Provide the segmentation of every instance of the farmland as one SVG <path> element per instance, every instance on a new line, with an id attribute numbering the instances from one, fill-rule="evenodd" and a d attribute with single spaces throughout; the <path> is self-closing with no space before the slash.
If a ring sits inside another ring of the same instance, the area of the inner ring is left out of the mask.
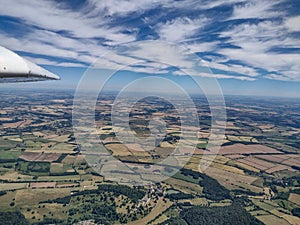
<path id="1" fill-rule="evenodd" d="M 300 198 L 300 144 L 299 103 L 289 99 L 277 99 L 276 106 L 281 104 L 286 107 L 274 107 L 275 100 L 227 97 L 227 129 L 221 148 L 217 151 L 213 143 L 208 144 L 210 124 L 209 109 L 205 98 L 201 96 L 194 96 L 194 101 L 199 110 L 200 128 L 191 124 L 181 127 L 177 111 L 169 104 L 158 98 L 147 98 L 138 102 L 131 110 L 130 125 L 133 133 L 143 140 L 150 134 L 149 123 L 153 115 L 166 122 L 166 133 L 160 136 L 161 140 L 150 150 L 144 150 L 144 143 L 136 143 L 130 140 L 124 144 L 116 134 L 123 127 L 113 126 L 109 117 L 115 94 L 105 92 L 96 104 L 96 132 L 99 138 L 92 141 L 102 141 L 106 154 L 111 154 L 115 160 L 119 160 L 131 167 L 136 178 L 140 178 L 146 175 L 156 177 L 163 175 L 168 178 L 158 183 L 152 182 L 142 186 L 130 184 L 125 185 L 107 178 L 86 161 L 83 149 L 76 141 L 72 126 L 72 94 L 63 90 L 59 96 L 54 96 L 49 92 L 45 92 L 42 98 L 39 94 L 23 92 L 20 98 L 16 98 L 14 93 L 6 93 L 2 95 L 0 115 L 0 215 L 9 217 L 15 213 L 16 217 L 31 224 L 47 223 L 62 224 L 73 224 L 89 220 L 99 224 L 172 224 L 172 220 L 184 223 L 198 218 L 188 217 L 186 213 L 192 212 L 217 214 L 221 209 L 227 216 L 235 209 L 244 221 L 254 221 L 258 224 L 299 224 Z M 175 151 L 174 161 L 183 168 L 176 172 L 177 167 L 165 167 L 162 161 Z M 176 149 L 181 139 L 181 129 L 185 129 L 188 134 L 183 141 L 184 148 Z M 208 165 L 207 169 L 199 173 L 199 165 Z M 152 169 L 155 163 L 159 163 L 157 169 Z M 171 178 L 167 173 L 175 171 Z M 176 101 L 180 102 L 180 98 L 176 97 Z M 235 217 L 229 219 L 236 222 Z M 194 144 L 193 133 L 196 138 Z"/>

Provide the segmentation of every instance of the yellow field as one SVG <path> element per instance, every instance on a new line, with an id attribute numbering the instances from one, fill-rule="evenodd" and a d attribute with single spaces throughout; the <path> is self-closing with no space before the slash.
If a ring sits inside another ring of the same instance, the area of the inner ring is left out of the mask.
<path id="1" fill-rule="evenodd" d="M 298 205 L 300 205 L 300 195 L 299 194 L 291 193 L 288 200 Z"/>
<path id="2" fill-rule="evenodd" d="M 260 170 L 256 168 L 246 164 L 233 160 L 229 163 L 229 164 L 233 166 L 237 166 L 239 168 L 251 171 L 258 173 Z"/>
<path id="3" fill-rule="evenodd" d="M 147 216 L 146 216 L 141 219 L 127 223 L 129 225 L 137 225 L 146 224 L 150 221 L 154 219 L 156 217 L 162 212 L 169 208 L 173 203 L 169 200 L 167 199 L 166 203 L 163 202 L 162 198 L 159 198 L 156 205 Z"/>
<path id="4" fill-rule="evenodd" d="M 50 204 L 43 204 L 43 206 L 39 208 L 37 206 L 33 208 L 29 211 L 27 211 L 28 207 L 25 207 L 21 209 L 22 214 L 24 215 L 27 220 L 32 223 L 35 222 L 41 221 L 45 218 L 53 218 L 57 219 L 66 220 L 68 216 L 67 211 L 68 213 L 68 207 L 65 207 L 61 204 L 52 203 Z"/>
<path id="5" fill-rule="evenodd" d="M 28 183 L 0 183 L 0 191 L 3 191 L 14 190 L 27 188 Z"/>
<path id="6" fill-rule="evenodd" d="M 149 224 L 150 225 L 154 225 L 162 223 L 168 219 L 169 217 L 164 214 L 163 214 L 156 219 L 156 220 Z"/>
<path id="7" fill-rule="evenodd" d="M 185 199 L 179 200 L 177 201 L 181 203 L 186 202 L 188 202 L 192 204 L 193 205 L 202 205 L 207 206 L 208 204 L 208 202 L 206 198 L 195 198 L 191 199 Z"/>
<path id="8" fill-rule="evenodd" d="M 177 179 L 171 177 L 163 182 L 166 183 L 170 185 L 175 189 L 179 190 L 185 193 L 194 193 L 198 194 L 202 193 L 202 187 L 199 185 Z"/>
<path id="9" fill-rule="evenodd" d="M 264 223 L 264 224 L 269 225 L 274 225 L 278 224 L 283 225 L 290 225 L 290 223 L 289 223 L 285 220 L 280 218 L 273 215 L 263 215 L 261 216 L 257 216 L 255 217 Z"/>
<path id="10" fill-rule="evenodd" d="M 245 174 L 243 170 L 229 165 L 223 165 L 231 159 L 221 156 L 217 156 L 217 157 L 213 159 L 213 162 L 209 165 L 212 167 L 227 171 L 233 173 L 244 175 Z M 185 167 L 195 171 L 199 171 L 199 164 L 200 162 L 206 164 L 210 163 L 210 157 L 206 156 L 203 157 L 199 156 L 193 156 L 186 165 Z"/>
<path id="11" fill-rule="evenodd" d="M 69 139 L 70 134 L 66 134 L 68 135 L 64 135 L 58 136 L 54 138 L 49 139 L 49 140 L 57 142 L 67 142 Z"/>
<path id="12" fill-rule="evenodd" d="M 15 199 L 16 204 L 20 207 L 34 205 L 38 204 L 41 201 L 45 201 L 49 199 L 55 199 L 61 197 L 63 197 L 69 195 L 72 189 L 68 188 L 64 188 L 58 189 L 53 188 L 49 189 L 28 189 L 20 190 L 16 191 Z"/>
<path id="13" fill-rule="evenodd" d="M 63 153 L 73 153 L 73 149 L 75 148 L 75 145 L 71 144 L 63 143 L 59 143 L 51 147 L 50 151 L 52 152 Z"/>
<path id="14" fill-rule="evenodd" d="M 132 155 L 132 154 L 126 146 L 122 144 L 108 144 L 106 145 L 105 146 L 105 147 L 113 152 L 113 155 L 118 156 L 127 156 Z"/>
<path id="15" fill-rule="evenodd" d="M 282 218 L 283 218 L 289 222 L 289 223 L 294 225 L 295 224 L 300 224 L 300 218 L 295 216 L 289 215 L 285 214 L 287 215 L 282 216 Z"/>

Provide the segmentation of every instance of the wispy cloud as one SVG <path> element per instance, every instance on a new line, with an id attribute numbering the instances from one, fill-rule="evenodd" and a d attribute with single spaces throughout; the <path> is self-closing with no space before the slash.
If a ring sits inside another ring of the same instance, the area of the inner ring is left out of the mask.
<path id="1" fill-rule="evenodd" d="M 274 6 L 279 3 L 277 1 L 261 0 L 254 0 L 250 1 L 247 1 L 243 4 L 234 6 L 233 14 L 232 15 L 229 19 L 260 19 L 267 18 L 278 17 L 279 14 L 283 14 L 283 12 L 281 11 L 277 11 L 274 7 Z"/>
<path id="2" fill-rule="evenodd" d="M 0 29 L 1 44 L 14 50 L 27 53 L 27 57 L 39 64 L 79 67 L 88 65 L 96 61 L 97 66 L 107 69 L 118 67 L 123 67 L 130 71 L 157 74 L 168 73 L 170 66 L 163 63 L 167 57 L 174 67 L 191 68 L 197 63 L 203 63 L 215 70 L 217 74 L 211 75 L 193 70 L 193 75 L 211 76 L 222 78 L 231 78 L 249 80 L 265 77 L 271 79 L 300 80 L 299 53 L 300 44 L 299 31 L 299 15 L 289 16 L 288 12 L 279 5 L 286 0 L 277 1 L 257 0 L 250 1 L 242 0 L 231 0 L 199 1 L 194 0 L 180 1 L 167 0 L 123 1 L 114 0 L 108 1 L 87 0 L 75 6 L 73 2 L 43 1 L 33 0 L 25 3 L 21 0 L 13 0 L 8 3 L 4 0 L 0 0 L 0 16 L 5 16 L 20 25 L 21 30 L 13 29 Z M 156 48 L 150 45 L 141 45 L 137 42 L 149 39 L 169 42 L 170 46 L 157 44 Z M 191 52 L 206 56 L 204 61 L 199 58 L 195 62 L 191 62 L 189 57 Z M 179 54 L 171 48 L 172 44 L 181 46 L 187 49 Z"/>
<path id="3" fill-rule="evenodd" d="M 184 18 L 177 18 L 173 20 L 167 22 L 163 24 L 159 24 L 158 27 L 158 33 L 161 39 L 166 41 L 175 42 L 179 42 L 194 35 L 209 22 L 207 18 L 201 18 L 192 20 L 187 17 L 182 17 Z"/>
<path id="4" fill-rule="evenodd" d="M 286 19 L 285 22 L 285 26 L 287 27 L 289 31 L 294 32 L 300 32 L 300 16 L 294 16 L 296 17 L 291 17 Z"/>

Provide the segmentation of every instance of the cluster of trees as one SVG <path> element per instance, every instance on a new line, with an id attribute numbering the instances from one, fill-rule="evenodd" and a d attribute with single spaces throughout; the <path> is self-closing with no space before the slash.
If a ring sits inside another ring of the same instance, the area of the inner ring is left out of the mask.
<path id="1" fill-rule="evenodd" d="M 40 173 L 47 174 L 50 172 L 50 163 L 48 162 L 27 162 L 22 160 L 18 160 L 18 161 L 15 168 L 19 171 L 26 174 L 36 173 Z"/>
<path id="2" fill-rule="evenodd" d="M 104 204 L 106 205 L 98 205 L 93 208 L 92 213 L 96 223 L 103 224 L 113 224 L 113 222 L 119 219 L 119 216 L 117 212 L 116 213 L 116 208 L 110 205 Z"/>
<path id="3" fill-rule="evenodd" d="M 168 199 L 175 201 L 173 200 L 188 199 L 193 198 L 193 195 L 192 194 L 188 194 L 181 192 L 179 193 L 175 193 L 169 194 L 165 197 L 170 198 Z"/>
<path id="4" fill-rule="evenodd" d="M 200 177 L 199 185 L 203 187 L 203 192 L 205 195 L 205 197 L 211 200 L 218 201 L 231 198 L 230 193 L 224 186 L 220 185 L 218 181 L 210 177 L 205 174 L 186 169 L 181 169 L 181 173 L 187 176 L 191 176 L 195 179 L 199 179 Z"/>
<path id="5" fill-rule="evenodd" d="M 201 179 L 199 182 L 199 183 L 203 188 L 203 192 L 205 195 L 205 197 L 211 200 L 218 201 L 231 198 L 230 193 L 226 188 L 218 183 L 218 181 L 204 174 L 201 174 L 202 181 Z"/>
<path id="6" fill-rule="evenodd" d="M 112 192 L 117 195 L 121 195 L 121 194 L 126 196 L 132 200 L 132 202 L 136 202 L 140 199 L 144 197 L 145 193 L 145 191 L 137 189 L 138 188 L 132 188 L 128 186 L 124 185 L 116 185 L 104 184 L 98 186 L 98 191 L 103 191 Z"/>
<path id="7" fill-rule="evenodd" d="M 29 225 L 28 221 L 25 218 L 20 212 L 16 211 L 17 212 L 0 212 L 0 224 L 11 225 L 17 225 L 15 224 L 22 225 Z"/>
<path id="8" fill-rule="evenodd" d="M 186 225 L 186 223 L 182 220 L 179 218 L 175 218 L 173 217 L 163 222 L 158 224 L 159 225 Z"/>
<path id="9" fill-rule="evenodd" d="M 196 206 L 189 208 L 185 209 L 180 213 L 180 217 L 186 221 L 190 225 L 208 225 L 206 224 L 215 225 L 242 225 L 240 224 L 247 225 L 263 225 L 263 223 L 258 220 L 249 213 L 238 203 L 234 202 L 232 205 L 228 206 L 220 207 L 216 207 Z M 177 223 L 171 223 L 174 225 Z"/>
<path id="10" fill-rule="evenodd" d="M 295 216 L 299 217 L 300 219 L 300 208 L 295 208 L 291 210 L 292 214 Z"/>

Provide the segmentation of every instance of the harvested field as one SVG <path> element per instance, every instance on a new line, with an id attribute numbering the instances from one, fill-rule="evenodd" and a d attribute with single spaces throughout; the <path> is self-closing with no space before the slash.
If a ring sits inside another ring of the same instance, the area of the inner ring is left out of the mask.
<path id="1" fill-rule="evenodd" d="M 105 147 L 113 152 L 113 155 L 118 156 L 127 156 L 132 155 L 132 154 L 126 146 L 122 144 L 108 144 L 106 145 L 105 146 Z"/>
<path id="2" fill-rule="evenodd" d="M 281 154 L 283 153 L 273 148 L 268 147 L 263 145 L 257 144 L 252 144 L 248 145 L 242 144 L 232 144 L 234 145 L 225 146 L 221 147 L 221 148 L 218 154 L 226 155 L 235 154 L 233 155 L 240 154 L 273 154 Z M 212 147 L 211 150 L 214 150 Z"/>
<path id="3" fill-rule="evenodd" d="M 172 186 L 173 188 L 181 191 L 188 194 L 190 193 L 201 194 L 202 192 L 202 187 L 200 185 L 196 184 L 195 184 L 181 180 L 177 179 L 171 177 L 163 182 L 166 183 Z"/>
<path id="4" fill-rule="evenodd" d="M 228 158 L 233 159 L 238 159 L 246 157 L 245 156 L 238 154 L 235 154 L 231 155 L 227 155 Z"/>
<path id="5" fill-rule="evenodd" d="M 31 182 L 28 187 L 29 188 L 35 189 L 40 188 L 55 188 L 56 184 L 56 182 Z"/>
<path id="6" fill-rule="evenodd" d="M 300 224 L 300 218 L 295 216 L 285 214 L 285 215 L 282 216 L 282 218 L 283 218 L 291 224 L 295 225 Z"/>
<path id="7" fill-rule="evenodd" d="M 277 224 L 284 225 L 290 225 L 290 223 L 289 223 L 285 220 L 278 217 L 274 215 L 263 215 L 261 216 L 257 216 L 255 217 L 264 223 L 264 224 L 269 225 L 273 225 Z"/>
<path id="8" fill-rule="evenodd" d="M 271 162 L 280 163 L 286 159 L 288 159 L 291 157 L 287 155 L 258 155 L 255 157 Z"/>
<path id="9" fill-rule="evenodd" d="M 241 168 L 241 169 L 255 172 L 259 172 L 260 170 L 254 167 L 241 162 L 235 161 L 234 160 L 230 162 L 227 164 L 235 167 L 240 168 Z"/>
<path id="10" fill-rule="evenodd" d="M 250 156 L 243 159 L 239 160 L 237 160 L 246 164 L 262 170 L 265 170 L 276 166 L 279 164 L 275 164 L 262 160 L 261 160 L 255 157 Z"/>
<path id="11" fill-rule="evenodd" d="M 155 206 L 148 215 L 147 215 L 141 219 L 127 223 L 129 225 L 135 225 L 146 224 L 150 221 L 154 219 L 162 212 L 163 212 L 170 207 L 173 203 L 169 200 L 168 199 L 165 203 L 162 198 L 159 198 Z"/>
<path id="12" fill-rule="evenodd" d="M 291 166 L 299 166 L 300 164 L 300 157 L 296 157 L 298 158 L 291 158 L 282 162 L 282 164 L 288 165 Z"/>
<path id="13" fill-rule="evenodd" d="M 21 206 L 19 207 L 38 204 L 39 202 L 44 201 L 51 199 L 55 199 L 60 197 L 64 197 L 68 195 L 70 195 L 71 190 L 73 190 L 73 188 L 63 188 L 58 191 L 54 188 L 49 189 L 45 188 L 41 189 L 27 189 L 17 190 L 16 192 L 15 199 L 16 205 Z"/>
<path id="14" fill-rule="evenodd" d="M 225 170 L 212 167 L 208 167 L 205 171 L 206 174 L 219 181 L 220 184 L 231 190 L 235 189 L 239 189 L 242 187 L 244 188 L 252 191 L 258 193 L 262 191 L 262 188 L 259 188 L 251 184 L 258 178 L 247 175 L 244 175 L 230 172 Z"/>
<path id="15" fill-rule="evenodd" d="M 288 200 L 291 202 L 296 203 L 294 204 L 300 205 L 300 195 L 299 194 L 291 193 Z"/>
<path id="16" fill-rule="evenodd" d="M 36 162 L 52 162 L 56 161 L 60 158 L 61 154 L 59 153 L 45 153 L 39 152 L 41 153 L 35 152 L 23 152 L 19 157 L 19 159 L 21 159 L 25 161 Z"/>
<path id="17" fill-rule="evenodd" d="M 265 172 L 270 174 L 281 171 L 286 170 L 292 171 L 296 171 L 297 170 L 293 170 L 291 167 L 283 165 L 279 165 L 274 167 L 273 167 L 265 171 Z"/>
<path id="18" fill-rule="evenodd" d="M 0 191 L 5 191 L 14 190 L 27 188 L 28 183 L 0 183 Z"/>

